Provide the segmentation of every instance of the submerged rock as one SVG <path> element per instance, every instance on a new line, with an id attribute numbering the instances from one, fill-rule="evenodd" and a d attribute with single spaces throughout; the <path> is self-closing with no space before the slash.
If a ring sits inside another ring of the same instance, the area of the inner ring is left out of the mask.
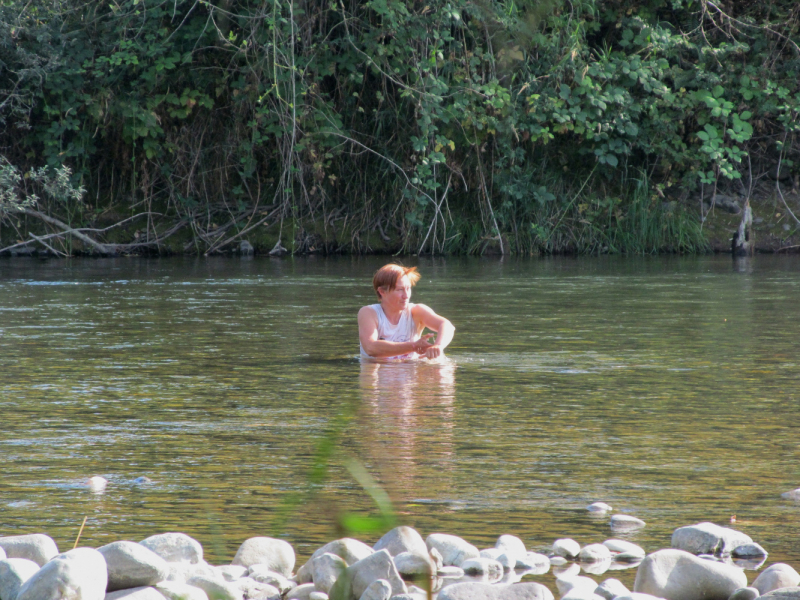
<path id="1" fill-rule="evenodd" d="M 611 506 L 603 502 L 594 502 L 587 507 L 587 511 L 595 513 L 603 513 L 608 512 L 612 510 Z"/>
<path id="2" fill-rule="evenodd" d="M 616 514 L 611 517 L 610 525 L 612 529 L 619 530 L 627 530 L 641 528 L 647 526 L 644 520 L 628 515 Z"/>
<path id="3" fill-rule="evenodd" d="M 752 539 L 744 533 L 708 522 L 703 522 L 698 524 L 681 527 L 675 530 L 672 536 L 671 543 L 672 548 L 683 550 L 695 554 L 728 554 L 735 548 L 747 544 L 752 544 Z"/>
<path id="4" fill-rule="evenodd" d="M 760 557 L 766 557 L 768 554 L 764 548 L 757 543 L 753 542 L 753 543 L 744 544 L 736 547 L 731 551 L 731 555 L 737 558 Z"/>

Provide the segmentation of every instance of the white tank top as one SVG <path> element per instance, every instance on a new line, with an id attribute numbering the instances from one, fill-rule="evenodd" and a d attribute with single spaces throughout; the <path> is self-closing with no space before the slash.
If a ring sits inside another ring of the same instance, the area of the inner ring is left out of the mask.
<path id="1" fill-rule="evenodd" d="M 390 323 L 383 310 L 380 304 L 369 305 L 376 313 L 378 320 L 378 339 L 393 342 L 405 342 L 418 340 L 420 337 L 413 319 L 411 311 L 413 304 L 409 304 L 408 308 L 402 312 L 399 320 L 396 325 Z M 401 360 L 417 358 L 418 354 L 415 351 L 407 354 L 391 357 L 385 357 L 391 360 Z M 360 347 L 361 357 L 372 358 L 364 351 L 363 347 Z"/>

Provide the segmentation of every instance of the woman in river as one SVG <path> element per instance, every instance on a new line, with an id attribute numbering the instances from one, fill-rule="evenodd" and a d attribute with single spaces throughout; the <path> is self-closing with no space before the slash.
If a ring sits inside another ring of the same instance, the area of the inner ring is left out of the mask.
<path id="1" fill-rule="evenodd" d="M 434 359 L 444 355 L 443 351 L 453 339 L 455 329 L 449 320 L 438 315 L 426 305 L 410 303 L 411 289 L 421 277 L 415 267 L 405 267 L 395 264 L 388 264 L 377 271 L 373 278 L 373 287 L 381 302 L 361 308 L 358 314 L 359 337 L 362 357 L 398 360 L 419 358 Z M 426 327 L 436 333 L 434 341 L 430 341 L 434 334 L 421 335 Z"/>

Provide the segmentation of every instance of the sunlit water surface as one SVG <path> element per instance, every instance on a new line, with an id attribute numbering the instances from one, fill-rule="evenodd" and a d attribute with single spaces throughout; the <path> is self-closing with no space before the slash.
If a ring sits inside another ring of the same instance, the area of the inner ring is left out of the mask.
<path id="1" fill-rule="evenodd" d="M 458 331 L 446 364 L 362 365 L 357 358 L 356 309 L 374 301 L 370 280 L 381 259 L 213 259 L 0 261 L 0 461 L 0 535 L 46 532 L 64 549 L 71 548 L 84 516 L 89 517 L 80 542 L 94 547 L 120 539 L 138 540 L 163 531 L 183 531 L 203 542 L 209 562 L 228 563 L 243 539 L 258 535 L 282 537 L 293 543 L 302 563 L 317 546 L 346 533 L 347 516 L 379 517 L 364 471 L 389 495 L 399 521 L 427 533 L 448 531 L 486 548 L 502 533 L 518 534 L 532 550 L 546 550 L 557 537 L 572 537 L 585 544 L 621 536 L 651 551 L 668 546 L 675 527 L 706 520 L 741 529 L 771 553 L 766 564 L 783 560 L 800 569 L 800 505 L 781 498 L 780 493 L 800 486 L 798 381 L 800 328 L 800 259 L 762 256 L 741 262 L 729 257 L 517 260 L 463 259 L 406 261 L 420 266 L 423 275 L 414 297 L 452 320 Z M 584 507 L 598 499 L 647 522 L 646 528 L 620 536 L 610 531 L 609 516 L 591 516 Z M 93 474 L 110 480 L 104 494 L 92 494 L 83 484 Z M 616 576 L 630 586 L 636 569 L 596 577 Z M 354 534 L 372 544 L 380 533 Z M 152 478 L 152 485 L 134 484 L 140 475 Z M 552 573 L 532 579 L 552 582 Z"/>

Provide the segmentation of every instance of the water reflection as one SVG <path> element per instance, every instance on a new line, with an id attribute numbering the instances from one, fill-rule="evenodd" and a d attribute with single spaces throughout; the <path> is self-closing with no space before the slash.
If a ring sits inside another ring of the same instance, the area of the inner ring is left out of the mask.
<path id="1" fill-rule="evenodd" d="M 425 361 L 386 362 L 366 360 L 361 361 L 360 385 L 367 436 L 364 445 L 368 461 L 398 508 L 405 502 L 440 497 L 440 493 L 448 487 L 452 474 L 450 467 L 454 460 L 453 438 L 456 365 L 447 359 L 435 362 Z"/>

